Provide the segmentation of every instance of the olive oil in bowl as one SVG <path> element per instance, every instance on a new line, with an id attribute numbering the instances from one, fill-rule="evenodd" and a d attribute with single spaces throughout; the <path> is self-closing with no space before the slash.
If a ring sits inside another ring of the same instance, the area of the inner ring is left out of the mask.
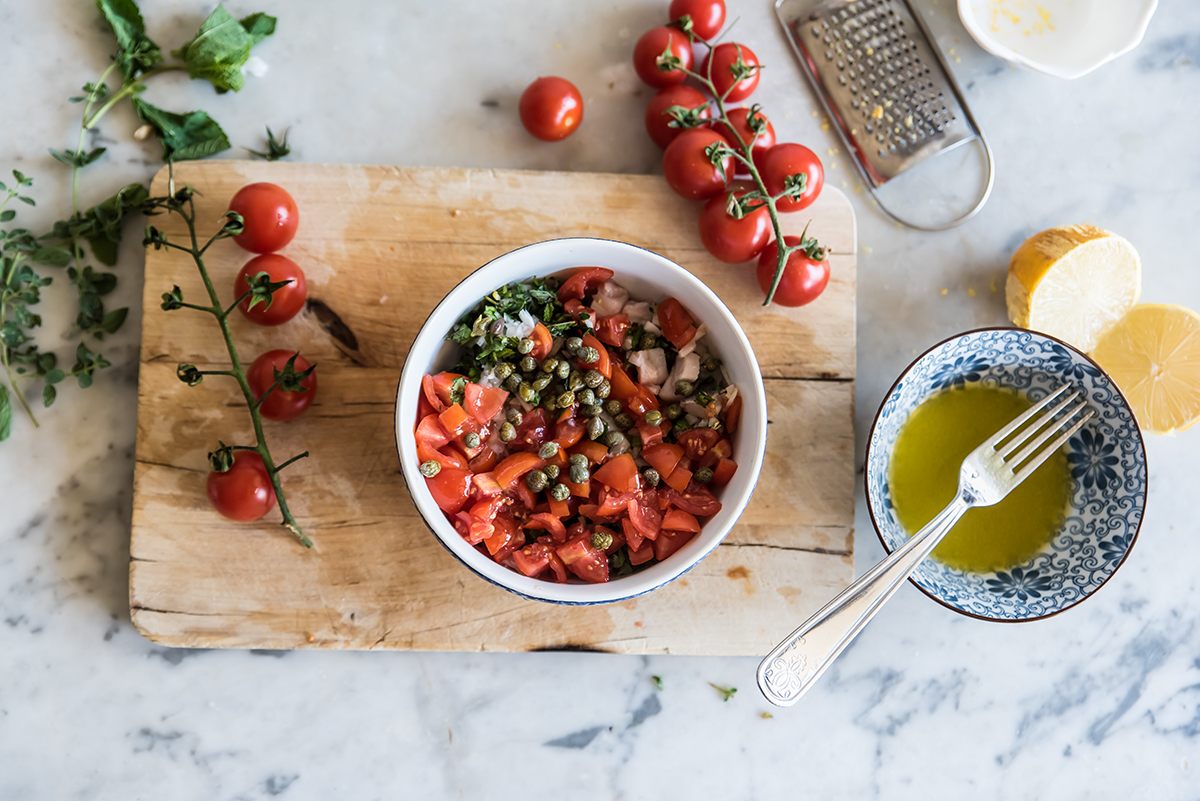
<path id="1" fill-rule="evenodd" d="M 959 468 L 967 455 L 995 432 L 1034 404 L 1014 390 L 969 384 L 964 387 L 945 390 L 931 396 L 914 409 L 901 428 L 890 457 L 888 477 L 890 496 L 896 518 L 911 536 L 951 502 L 957 492 Z M 1028 560 L 1052 539 L 1064 521 L 1072 492 L 1072 480 L 1065 453 L 1060 449 L 996 506 L 971 508 L 932 553 L 933 557 L 951 568 L 972 572 L 1007 570 Z"/>

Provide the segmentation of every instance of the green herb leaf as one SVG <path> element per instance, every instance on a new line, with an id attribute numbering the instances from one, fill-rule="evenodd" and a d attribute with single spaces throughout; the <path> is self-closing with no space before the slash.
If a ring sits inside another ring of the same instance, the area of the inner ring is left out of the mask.
<path id="1" fill-rule="evenodd" d="M 205 158 L 231 148 L 230 142 L 218 124 L 202 111 L 193 111 L 182 114 L 168 112 L 153 106 L 138 98 L 133 98 L 132 103 L 139 117 L 154 127 L 163 146 L 163 161 L 179 161 Z"/>
<path id="2" fill-rule="evenodd" d="M 9 210 L 0 211 L 0 222 L 8 222 L 15 218 L 16 214 L 15 210 L 7 209 Z"/>
<path id="3" fill-rule="evenodd" d="M 47 372 L 45 376 L 45 380 L 47 384 L 56 384 L 65 379 L 65 373 L 60 369 L 52 369 Z"/>
<path id="4" fill-rule="evenodd" d="M 258 12 L 241 19 L 240 23 L 252 39 L 252 45 L 256 45 L 275 33 L 277 19 L 262 12 Z"/>
<path id="5" fill-rule="evenodd" d="M 661 676 L 654 675 L 650 677 L 655 684 L 657 689 L 661 691 L 663 690 L 663 680 Z"/>
<path id="6" fill-rule="evenodd" d="M 57 391 L 54 385 L 46 384 L 43 389 L 43 406 L 48 408 L 53 404 L 57 396 Z"/>
<path id="7" fill-rule="evenodd" d="M 35 263 L 48 266 L 61 267 L 66 267 L 71 261 L 72 257 L 70 252 L 63 248 L 55 247 L 41 247 L 32 254 L 30 258 Z"/>
<path id="8" fill-rule="evenodd" d="M 129 184 L 101 203 L 68 219 L 56 222 L 50 233 L 41 238 L 67 243 L 77 239 L 88 241 L 97 260 L 108 266 L 116 265 L 118 244 L 121 240 L 122 222 L 127 214 L 146 209 L 149 193 L 145 186 L 138 184 Z"/>
<path id="9" fill-rule="evenodd" d="M 106 333 L 111 334 L 116 332 L 124 322 L 128 313 L 128 308 L 120 308 L 106 313 L 99 327 Z"/>
<path id="10" fill-rule="evenodd" d="M 724 688 L 710 682 L 709 685 L 723 694 L 723 701 L 727 702 L 737 693 L 737 688 L 735 687 Z"/>
<path id="11" fill-rule="evenodd" d="M 8 397 L 8 389 L 6 385 L 0 383 L 0 442 L 8 438 L 11 432 L 12 410 L 11 404 Z"/>
<path id="12" fill-rule="evenodd" d="M 111 26 L 119 47 L 115 60 L 126 79 L 131 79 L 161 63 L 163 59 L 160 48 L 145 35 L 143 18 L 134 0 L 96 0 L 96 5 Z"/>
<path id="13" fill-rule="evenodd" d="M 266 152 L 255 151 L 248 148 L 244 148 L 251 154 L 269 161 L 276 161 L 282 159 L 290 154 L 291 149 L 288 143 L 288 130 L 285 130 L 283 137 L 282 142 L 276 140 L 270 128 L 266 127 L 268 147 Z"/>
<path id="14" fill-rule="evenodd" d="M 190 77 L 208 79 L 220 93 L 240 90 L 244 84 L 241 68 L 249 58 L 252 47 L 274 32 L 276 19 L 261 13 L 252 14 L 240 22 L 219 4 L 201 26 L 195 38 L 172 53 L 184 60 Z"/>

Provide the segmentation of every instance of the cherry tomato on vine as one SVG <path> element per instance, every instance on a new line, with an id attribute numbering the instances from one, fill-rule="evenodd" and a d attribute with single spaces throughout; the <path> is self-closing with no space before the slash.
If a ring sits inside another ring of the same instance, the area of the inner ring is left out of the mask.
<path id="1" fill-rule="evenodd" d="M 239 297 L 250 288 L 248 280 L 261 272 L 266 272 L 272 282 L 290 280 L 291 282 L 273 292 L 270 307 L 261 302 L 249 308 L 250 298 L 243 299 L 237 306 L 249 320 L 264 326 L 280 325 L 295 316 L 304 306 L 307 293 L 306 278 L 300 267 L 287 257 L 276 254 L 264 254 L 251 259 L 243 267 L 235 279 L 234 296 Z"/>
<path id="2" fill-rule="evenodd" d="M 700 74 L 710 78 L 718 95 L 725 95 L 725 102 L 738 102 L 747 98 L 753 93 L 759 81 L 760 64 L 755 54 L 745 44 L 731 43 L 724 43 L 716 46 L 706 57 L 700 69 Z M 752 70 L 751 74 L 736 83 L 731 68 L 740 60 Z"/>
<path id="3" fill-rule="evenodd" d="M 726 16 L 726 8 L 724 0 L 672 0 L 669 7 L 669 17 L 673 23 L 686 14 L 690 17 L 692 25 L 692 32 L 697 38 L 707 41 L 719 33 L 723 26 Z"/>
<path id="4" fill-rule="evenodd" d="M 740 263 L 754 258 L 765 248 L 772 233 L 772 224 L 765 205 L 738 220 L 727 212 L 728 194 L 722 193 L 708 200 L 700 216 L 699 225 L 700 237 L 707 251 L 720 261 L 728 263 Z M 734 191 L 736 198 L 746 194 L 746 190 Z"/>
<path id="5" fill-rule="evenodd" d="M 539 77 L 526 88 L 519 101 L 519 114 L 523 125 L 530 134 L 544 141 L 559 141 L 571 135 L 581 124 L 583 117 L 583 100 L 579 91 L 571 82 L 559 77 Z"/>
<path id="6" fill-rule="evenodd" d="M 733 128 L 722 122 L 714 123 L 714 129 L 724 137 L 731 147 L 741 153 L 743 149 L 733 131 L 741 136 L 743 142 L 748 144 L 753 140 L 752 159 L 757 166 L 762 155 L 774 146 L 776 142 L 776 135 L 772 124 L 761 112 L 757 112 L 755 117 L 762 120 L 765 125 L 756 138 L 754 133 L 749 124 L 750 108 L 736 108 L 727 111 L 727 115 Z"/>
<path id="7" fill-rule="evenodd" d="M 683 69 L 689 70 L 693 67 L 694 61 L 692 46 L 686 35 L 675 28 L 665 27 L 657 27 L 651 29 L 641 36 L 635 46 L 633 60 L 635 70 L 642 81 L 651 86 L 661 88 L 682 83 L 687 76 Z M 682 69 L 678 68 L 663 71 L 658 68 L 657 58 L 669 49 L 672 55 L 680 60 Z"/>
<path id="8" fill-rule="evenodd" d="M 299 220 L 298 210 L 293 199 L 287 191 L 272 183 L 261 182 L 248 185 L 239 189 L 230 202 L 229 209 L 241 215 L 244 221 L 244 231 L 233 238 L 243 249 L 257 253 L 268 253 L 276 251 L 287 245 L 295 235 Z"/>
<path id="9" fill-rule="evenodd" d="M 716 143 L 724 143 L 723 138 L 712 129 L 692 129 L 681 134 L 668 146 L 664 154 L 663 167 L 665 178 L 672 189 L 685 198 L 701 200 L 709 198 L 721 192 L 732 176 L 734 159 L 729 155 L 723 161 L 723 171 L 713 164 L 706 152 L 707 148 Z"/>
<path id="10" fill-rule="evenodd" d="M 225 517 L 237 521 L 252 521 L 262 517 L 274 507 L 276 499 L 271 482 L 261 457 L 254 451 L 237 450 L 233 452 L 233 465 L 225 472 L 210 471 L 206 485 L 207 495 L 214 508 Z"/>
<path id="11" fill-rule="evenodd" d="M 294 419 L 304 412 L 314 402 L 317 392 L 317 380 L 315 371 L 301 382 L 306 391 L 286 391 L 279 388 L 273 389 L 260 406 L 262 416 L 275 421 L 285 422 Z M 259 399 L 275 383 L 274 368 L 283 369 L 288 360 L 297 352 L 279 349 L 267 352 L 256 358 L 247 372 L 247 379 L 254 397 Z M 306 370 L 312 365 L 305 359 L 297 355 L 294 365 L 295 372 Z"/>
<path id="12" fill-rule="evenodd" d="M 781 212 L 792 212 L 804 209 L 815 201 L 823 188 L 824 179 L 823 166 L 820 160 L 813 151 L 801 145 L 792 143 L 785 143 L 774 146 L 755 161 L 767 190 L 774 196 L 785 190 L 785 181 L 789 176 L 803 173 L 807 175 L 806 186 L 799 199 L 781 198 L 776 203 L 777 210 Z"/>
<path id="13" fill-rule="evenodd" d="M 777 304 L 790 307 L 802 306 L 815 300 L 826 288 L 830 275 L 830 265 L 815 241 L 810 239 L 814 247 L 811 251 L 795 250 L 788 258 L 773 300 Z M 774 276 L 778 257 L 778 241 L 772 241 L 760 254 L 757 267 L 757 279 L 764 293 L 769 293 Z M 801 237 L 784 236 L 786 246 L 801 245 Z"/>
<path id="14" fill-rule="evenodd" d="M 645 115 L 645 127 L 652 141 L 660 147 L 665 148 L 684 131 L 689 129 L 669 126 L 674 118 L 664 112 L 675 105 L 690 109 L 696 109 L 706 105 L 707 99 L 701 92 L 689 86 L 679 85 L 665 88 L 658 92 L 649 102 Z M 698 115 L 704 119 L 711 119 L 713 113 L 711 107 L 705 107 Z M 710 123 L 706 122 L 697 127 L 708 127 Z"/>

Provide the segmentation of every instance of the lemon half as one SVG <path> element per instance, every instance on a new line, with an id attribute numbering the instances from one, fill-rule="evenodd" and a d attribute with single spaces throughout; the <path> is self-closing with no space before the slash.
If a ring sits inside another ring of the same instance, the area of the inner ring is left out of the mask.
<path id="1" fill-rule="evenodd" d="M 1180 306 L 1160 304 L 1139 304 L 1101 338 L 1091 355 L 1113 378 L 1128 400 L 1142 429 L 1150 433 L 1165 434 L 1187 429 L 1200 419 L 1200 314 Z"/>
<path id="2" fill-rule="evenodd" d="M 1014 324 L 1055 336 L 1086 352 L 1091 351 L 1102 334 L 1119 321 L 1137 303 L 1141 289 L 1141 263 L 1137 252 L 1127 240 L 1106 230 L 1090 225 L 1073 225 L 1053 228 L 1030 237 L 1012 256 L 1006 286 L 1006 298 L 1009 315 Z"/>

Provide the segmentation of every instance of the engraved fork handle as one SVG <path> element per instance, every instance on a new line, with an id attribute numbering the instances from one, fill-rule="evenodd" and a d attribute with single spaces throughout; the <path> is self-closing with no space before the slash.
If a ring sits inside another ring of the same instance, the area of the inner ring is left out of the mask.
<path id="1" fill-rule="evenodd" d="M 757 671 L 757 682 L 766 699 L 779 706 L 791 706 L 809 689 L 915 569 L 931 552 L 975 501 L 968 493 L 962 492 L 941 512 L 903 545 L 861 577 L 803 624 L 764 658 Z"/>

